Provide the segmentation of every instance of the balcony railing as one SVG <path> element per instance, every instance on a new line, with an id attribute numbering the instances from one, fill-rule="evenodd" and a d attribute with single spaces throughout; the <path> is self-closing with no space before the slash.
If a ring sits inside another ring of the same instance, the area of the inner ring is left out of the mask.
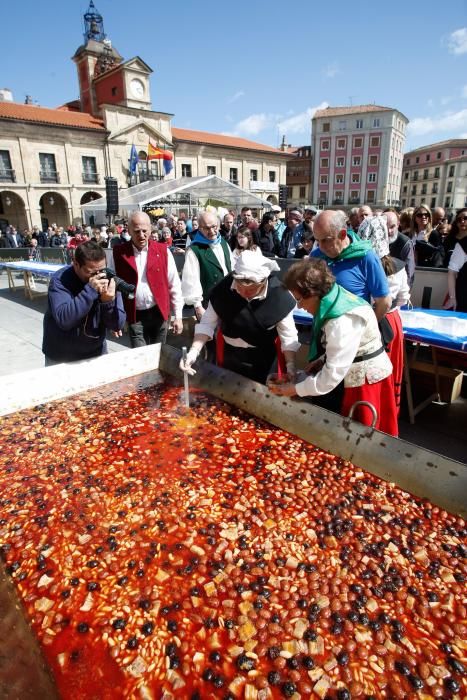
<path id="1" fill-rule="evenodd" d="M 59 171 L 40 171 L 40 179 L 41 183 L 60 183 Z"/>
<path id="2" fill-rule="evenodd" d="M 360 198 L 349 198 L 348 200 L 348 204 L 350 204 L 355 205 L 360 204 Z"/>
<path id="3" fill-rule="evenodd" d="M 342 205 L 344 202 L 345 201 L 341 198 L 334 198 L 333 201 L 333 205 Z"/>
<path id="4" fill-rule="evenodd" d="M 127 182 L 129 186 L 131 186 L 145 182 L 150 181 L 161 181 L 164 179 L 164 175 L 160 175 L 149 172 L 140 172 L 138 173 L 128 173 L 127 178 Z"/>
<path id="5" fill-rule="evenodd" d="M 3 182 L 16 182 L 16 177 L 15 170 L 6 168 L 2 168 L 4 169 L 0 169 L 0 181 Z"/>
<path id="6" fill-rule="evenodd" d="M 325 206 L 329 203 L 328 202 L 327 198 L 323 199 L 319 199 L 318 204 L 320 207 Z"/>
<path id="7" fill-rule="evenodd" d="M 82 175 L 83 184 L 99 184 L 100 182 L 100 177 L 98 173 L 96 172 L 91 172 L 87 171 L 89 172 L 83 172 Z"/>

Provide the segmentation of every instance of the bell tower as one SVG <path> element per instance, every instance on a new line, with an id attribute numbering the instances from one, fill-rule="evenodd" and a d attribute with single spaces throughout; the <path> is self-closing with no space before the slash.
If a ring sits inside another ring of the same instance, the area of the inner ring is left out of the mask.
<path id="1" fill-rule="evenodd" d="M 99 109 L 96 98 L 93 82 L 95 77 L 121 63 L 123 58 L 112 46 L 110 41 L 106 38 L 102 16 L 95 6 L 93 0 L 91 0 L 88 9 L 84 16 L 84 43 L 78 48 L 73 57 L 77 67 L 80 92 L 80 99 L 81 111 L 99 115 Z"/>

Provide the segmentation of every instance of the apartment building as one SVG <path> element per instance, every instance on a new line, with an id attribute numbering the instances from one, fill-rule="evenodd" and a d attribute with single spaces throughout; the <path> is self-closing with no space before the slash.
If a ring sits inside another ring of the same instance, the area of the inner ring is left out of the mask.
<path id="1" fill-rule="evenodd" d="M 374 105 L 361 105 L 348 107 L 330 107 L 316 112 L 312 120 L 312 151 L 313 155 L 312 200 L 322 206 L 338 208 L 366 204 L 373 206 L 398 205 L 403 162 L 403 155 L 408 119 L 397 109 Z"/>
<path id="2" fill-rule="evenodd" d="M 286 180 L 287 188 L 287 206 L 296 206 L 304 208 L 310 204 L 312 200 L 311 178 L 312 170 L 312 164 L 311 147 L 308 145 L 301 146 L 293 150 L 289 148 L 287 164 L 287 176 Z"/>
<path id="3" fill-rule="evenodd" d="M 467 139 L 452 139 L 421 147 L 404 154 L 400 200 L 402 207 L 413 207 L 424 204 L 431 208 L 442 206 L 448 214 L 452 214 L 458 209 L 467 206 Z"/>

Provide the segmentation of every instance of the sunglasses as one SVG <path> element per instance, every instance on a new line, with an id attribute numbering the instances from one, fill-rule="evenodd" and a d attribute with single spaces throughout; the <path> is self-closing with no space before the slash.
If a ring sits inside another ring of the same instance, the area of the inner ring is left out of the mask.
<path id="1" fill-rule="evenodd" d="M 456 218 L 456 222 L 459 223 L 463 223 L 461 222 L 467 221 L 467 215 L 466 215 Z"/>
<path id="2" fill-rule="evenodd" d="M 428 213 L 424 212 L 418 212 L 414 215 L 417 217 L 425 217 L 429 218 L 430 215 Z"/>

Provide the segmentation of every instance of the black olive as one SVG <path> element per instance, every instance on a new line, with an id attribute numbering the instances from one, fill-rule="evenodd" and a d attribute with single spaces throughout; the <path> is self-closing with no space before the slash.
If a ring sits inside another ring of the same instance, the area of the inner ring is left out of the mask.
<path id="1" fill-rule="evenodd" d="M 174 620 L 169 620 L 167 623 L 167 627 L 169 631 L 173 632 L 177 631 L 178 626 L 176 621 Z"/>
<path id="2" fill-rule="evenodd" d="M 340 666 L 346 666 L 349 662 L 349 656 L 347 652 L 345 651 L 340 651 L 337 655 L 336 657 L 337 661 Z"/>
<path id="3" fill-rule="evenodd" d="M 239 669 L 243 671 L 252 671 L 255 667 L 255 663 L 254 659 L 249 657 L 244 654 L 240 654 L 236 660 L 236 664 Z"/>
<path id="4" fill-rule="evenodd" d="M 410 667 L 405 662 L 398 660 L 396 660 L 394 665 L 396 670 L 402 675 L 405 676 L 409 676 L 410 674 Z"/>
<path id="5" fill-rule="evenodd" d="M 281 691 L 285 698 L 286 697 L 291 697 L 295 694 L 296 690 L 296 684 L 290 681 L 287 681 L 281 684 Z"/>
<path id="6" fill-rule="evenodd" d="M 209 654 L 209 660 L 213 662 L 214 663 L 218 663 L 220 662 L 222 658 L 220 653 L 216 649 Z"/>
<path id="7" fill-rule="evenodd" d="M 224 686 L 225 682 L 224 678 L 221 676 L 217 674 L 213 676 L 212 681 L 213 685 L 217 688 L 221 688 Z"/>
<path id="8" fill-rule="evenodd" d="M 444 679 L 444 685 L 447 690 L 451 692 L 456 693 L 460 692 L 460 684 L 455 679 L 451 677 L 448 677 Z"/>
<path id="9" fill-rule="evenodd" d="M 465 672 L 465 668 L 463 665 L 459 660 L 452 656 L 450 656 L 447 660 L 448 665 L 449 665 L 454 672 L 460 675 L 465 675 L 466 671 Z"/>
<path id="10" fill-rule="evenodd" d="M 295 670 L 299 668 L 299 661 L 297 657 L 298 656 L 293 656 L 289 658 L 288 658 L 286 662 L 287 665 L 289 669 Z"/>
<path id="11" fill-rule="evenodd" d="M 213 670 L 209 667 L 208 667 L 203 671 L 202 675 L 202 679 L 206 681 L 211 681 L 214 675 L 214 674 Z"/>
<path id="12" fill-rule="evenodd" d="M 317 635 L 316 631 L 310 628 L 304 631 L 303 638 L 306 641 L 314 641 L 317 639 Z"/>
<path id="13" fill-rule="evenodd" d="M 94 560 L 90 560 L 87 562 L 87 566 L 90 568 L 96 568 L 99 564 L 99 562 L 97 560 L 93 559 Z"/>
<path id="14" fill-rule="evenodd" d="M 125 586 L 128 582 L 128 577 L 126 576 L 122 576 L 117 579 L 117 584 L 120 586 Z"/>
<path id="15" fill-rule="evenodd" d="M 126 620 L 122 618 L 116 618 L 112 623 L 112 627 L 116 630 L 121 630 L 125 629 L 126 625 Z"/>
<path id="16" fill-rule="evenodd" d="M 340 700 L 351 700 L 351 696 L 350 691 L 344 688 L 342 688 L 338 690 L 337 695 L 337 699 Z"/>
<path id="17" fill-rule="evenodd" d="M 270 685 L 277 685 L 279 684 L 281 679 L 280 674 L 279 672 L 275 671 L 270 671 L 268 674 L 268 681 Z"/>
<path id="18" fill-rule="evenodd" d="M 277 646 L 271 646 L 270 648 L 269 646 L 267 653 L 270 659 L 273 660 L 279 657 L 281 649 Z"/>
<path id="19" fill-rule="evenodd" d="M 453 653 L 453 649 L 451 644 L 447 643 L 441 643 L 440 647 L 442 651 L 448 654 L 452 654 Z"/>
<path id="20" fill-rule="evenodd" d="M 279 614 L 277 613 L 273 613 L 275 614 L 272 614 L 270 619 L 272 623 L 279 623 L 281 619 Z"/>
<path id="21" fill-rule="evenodd" d="M 149 599 L 145 599 L 143 598 L 139 600 L 138 605 L 142 610 L 148 611 L 151 607 L 151 603 Z"/>
<path id="22" fill-rule="evenodd" d="M 312 657 L 308 655 L 304 655 L 301 660 L 303 667 L 308 670 L 312 670 L 313 669 L 315 665 L 314 661 Z"/>
<path id="23" fill-rule="evenodd" d="M 84 634 L 88 632 L 89 631 L 89 627 L 88 623 L 84 622 L 80 622 L 77 626 L 77 628 L 76 628 L 79 633 Z"/>
<path id="24" fill-rule="evenodd" d="M 129 649 L 136 649 L 138 646 L 138 639 L 135 637 L 137 636 L 132 636 L 127 640 L 126 647 Z"/>
<path id="25" fill-rule="evenodd" d="M 407 677 L 409 682 L 412 686 L 414 689 L 419 690 L 423 688 L 424 684 L 421 678 L 413 674 L 409 673 Z"/>
<path id="26" fill-rule="evenodd" d="M 152 634 L 154 630 L 154 623 L 149 621 L 143 624 L 141 628 L 141 632 L 142 632 L 144 636 L 148 636 Z"/>
<path id="27" fill-rule="evenodd" d="M 63 599 L 66 599 L 70 597 L 71 593 L 72 592 L 68 589 L 65 589 L 61 591 L 61 594 L 60 594 Z"/>
<path id="28" fill-rule="evenodd" d="M 100 590 L 101 587 L 99 583 L 98 582 L 90 581 L 87 585 L 87 590 L 91 592 L 95 591 Z"/>
<path id="29" fill-rule="evenodd" d="M 233 629 L 234 625 L 234 621 L 231 619 L 228 618 L 224 620 L 224 627 L 227 629 Z"/>

